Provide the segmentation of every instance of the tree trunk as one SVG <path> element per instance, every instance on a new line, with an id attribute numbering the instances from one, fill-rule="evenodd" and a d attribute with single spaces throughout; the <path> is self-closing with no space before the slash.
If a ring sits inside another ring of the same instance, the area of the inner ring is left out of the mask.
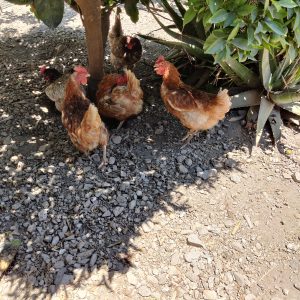
<path id="1" fill-rule="evenodd" d="M 101 22 L 102 28 L 101 26 L 102 33 L 103 49 L 105 49 L 110 25 L 110 15 L 112 10 L 115 6 L 116 5 L 112 5 L 110 6 L 106 6 L 102 8 L 101 13 Z M 74 10 L 78 13 L 81 13 L 78 4 L 74 1 L 70 2 L 66 0 L 64 1 Z"/>
<path id="2" fill-rule="evenodd" d="M 91 76 L 88 83 L 88 91 L 87 96 L 93 101 L 96 91 L 97 87 L 97 83 L 102 79 L 103 75 L 103 66 L 104 54 L 102 34 L 101 13 L 101 0 L 76 0 L 76 1 L 80 8 L 82 15 L 83 24 L 85 28 L 86 42 L 87 45 L 89 72 Z"/>

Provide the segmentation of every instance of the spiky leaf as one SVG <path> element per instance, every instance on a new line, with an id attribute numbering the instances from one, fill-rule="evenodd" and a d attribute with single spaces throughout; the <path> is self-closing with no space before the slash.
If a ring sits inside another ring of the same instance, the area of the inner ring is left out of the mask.
<path id="1" fill-rule="evenodd" d="M 264 88 L 268 91 L 271 89 L 271 83 L 272 75 L 271 71 L 269 55 L 269 51 L 265 48 L 264 47 L 262 54 L 260 68 L 261 69 L 260 71 Z"/>
<path id="2" fill-rule="evenodd" d="M 256 90 L 250 90 L 252 91 L 248 91 L 241 93 L 240 93 L 231 97 L 231 103 L 232 101 L 231 109 L 238 108 L 255 106 L 260 104 L 261 97 L 260 96 L 259 92 Z"/>
<path id="3" fill-rule="evenodd" d="M 264 127 L 274 107 L 274 104 L 269 101 L 263 96 L 262 98 L 261 96 L 261 102 L 259 110 L 257 126 L 256 135 L 255 145 L 257 146 L 261 138 Z"/>
<path id="4" fill-rule="evenodd" d="M 277 109 L 273 109 L 268 119 L 271 126 L 272 131 L 275 144 L 280 140 L 281 136 L 281 128 L 283 123 L 281 118 L 280 111 Z"/>
<path id="5" fill-rule="evenodd" d="M 300 102 L 293 102 L 295 103 L 285 104 L 280 104 L 279 106 L 284 109 L 289 111 L 296 115 L 300 116 Z"/>

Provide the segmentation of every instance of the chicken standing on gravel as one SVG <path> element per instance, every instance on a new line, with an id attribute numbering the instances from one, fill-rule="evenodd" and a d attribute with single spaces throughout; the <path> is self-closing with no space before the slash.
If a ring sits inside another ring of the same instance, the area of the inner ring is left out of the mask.
<path id="1" fill-rule="evenodd" d="M 103 157 L 102 162 L 99 167 L 103 166 L 107 163 L 106 152 L 106 148 L 108 143 L 109 135 L 104 123 L 102 121 L 95 105 L 91 103 L 89 99 L 86 97 L 81 89 L 80 85 L 87 85 L 87 78 L 89 75 L 85 67 L 77 66 L 67 82 L 62 110 L 62 121 L 64 126 L 67 130 L 71 140 L 76 148 L 80 151 L 88 154 L 88 152 L 93 150 L 100 145 L 103 149 Z"/>
<path id="2" fill-rule="evenodd" d="M 187 140 L 187 144 L 195 134 L 202 130 L 206 130 L 214 126 L 225 117 L 225 114 L 229 111 L 231 104 L 230 98 L 226 89 L 222 90 L 216 95 L 207 93 L 203 91 L 197 90 L 185 84 L 181 81 L 179 72 L 174 65 L 169 62 L 162 56 L 160 56 L 155 63 L 154 67 L 157 74 L 163 76 L 163 82 L 161 86 L 161 96 L 168 111 L 173 115 L 178 118 L 183 125 L 190 130 L 183 140 Z"/>
<path id="3" fill-rule="evenodd" d="M 117 129 L 121 127 L 125 120 L 131 117 L 138 115 L 142 111 L 143 107 L 143 92 L 140 86 L 140 81 L 138 80 L 133 72 L 129 70 L 125 70 L 123 74 L 109 74 L 105 76 L 99 84 L 96 96 L 96 105 L 101 115 L 107 117 L 116 119 L 120 121 L 120 123 Z"/>

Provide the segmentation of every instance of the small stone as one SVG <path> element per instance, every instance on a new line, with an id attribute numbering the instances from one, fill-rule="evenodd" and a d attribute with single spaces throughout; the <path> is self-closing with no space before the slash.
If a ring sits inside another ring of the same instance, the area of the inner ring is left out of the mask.
<path id="1" fill-rule="evenodd" d="M 89 263 L 91 268 L 92 267 L 95 265 L 95 264 L 97 260 L 97 255 L 98 254 L 94 253 L 91 258 Z"/>
<path id="2" fill-rule="evenodd" d="M 54 267 L 56 269 L 60 269 L 64 267 L 65 266 L 64 261 L 60 260 L 60 261 L 55 262 Z"/>
<path id="3" fill-rule="evenodd" d="M 292 177 L 295 182 L 300 183 L 300 172 L 295 172 L 292 176 Z"/>
<path id="4" fill-rule="evenodd" d="M 216 292 L 212 290 L 204 290 L 203 293 L 203 298 L 206 300 L 214 300 L 218 299 L 218 296 Z"/>
<path id="5" fill-rule="evenodd" d="M 192 166 L 193 162 L 190 158 L 187 158 L 185 161 L 186 165 L 190 167 Z"/>
<path id="6" fill-rule="evenodd" d="M 160 126 L 159 128 L 155 130 L 155 134 L 158 135 L 162 134 L 164 130 L 163 126 Z"/>
<path id="7" fill-rule="evenodd" d="M 289 294 L 289 290 L 285 288 L 282 289 L 283 294 L 287 296 Z"/>
<path id="8" fill-rule="evenodd" d="M 138 291 L 139 294 L 143 297 L 149 297 L 151 295 L 151 291 L 148 287 L 143 285 L 143 286 L 140 287 Z"/>
<path id="9" fill-rule="evenodd" d="M 114 158 L 116 157 L 110 157 L 109 160 L 109 164 L 111 165 L 115 164 L 116 159 Z"/>
<path id="10" fill-rule="evenodd" d="M 241 274 L 237 272 L 232 273 L 234 274 L 234 277 L 237 283 L 242 287 L 245 285 L 245 280 L 244 275 Z"/>
<path id="11" fill-rule="evenodd" d="M 131 272 L 129 272 L 131 271 L 127 272 L 127 274 L 126 274 L 128 282 L 132 285 L 136 286 L 138 284 L 138 280 L 136 276 Z"/>
<path id="12" fill-rule="evenodd" d="M 87 290 L 82 288 L 82 289 L 77 292 L 78 297 L 81 299 L 86 299 L 87 297 Z"/>
<path id="13" fill-rule="evenodd" d="M 289 173 L 283 173 L 283 175 L 282 175 L 284 179 L 291 179 L 292 177 L 293 176 Z"/>
<path id="14" fill-rule="evenodd" d="M 199 238 L 197 234 L 192 234 L 188 236 L 187 239 L 187 243 L 192 246 L 199 247 L 203 247 L 204 249 L 204 245 L 203 243 Z"/>
<path id="15" fill-rule="evenodd" d="M 225 162 L 225 167 L 230 168 L 235 168 L 237 164 L 236 161 L 230 158 L 228 159 L 226 159 Z"/>
<path id="16" fill-rule="evenodd" d="M 132 210 L 136 207 L 137 201 L 136 200 L 132 200 L 129 204 L 129 209 Z"/>
<path id="17" fill-rule="evenodd" d="M 201 171 L 197 172 L 197 176 L 203 179 L 204 180 L 208 180 L 209 178 L 217 176 L 217 170 L 215 169 L 211 169 L 209 170 Z"/>
<path id="18" fill-rule="evenodd" d="M 235 183 L 240 183 L 241 181 L 241 180 L 240 176 L 236 174 L 232 174 L 230 177 L 230 180 Z"/>
<path id="19" fill-rule="evenodd" d="M 181 264 L 180 263 L 180 256 L 178 252 L 177 252 L 173 254 L 171 258 L 170 264 L 173 266 Z"/>
<path id="20" fill-rule="evenodd" d="M 145 222 L 141 224 L 143 225 L 141 226 L 144 232 L 147 233 L 151 232 L 152 230 L 152 226 L 150 225 L 153 225 L 149 222 Z"/>
<path id="21" fill-rule="evenodd" d="M 296 244 L 292 243 L 288 243 L 287 245 L 286 243 L 286 247 L 288 250 L 296 252 L 299 248 L 300 246 Z"/>
<path id="22" fill-rule="evenodd" d="M 61 281 L 61 284 L 66 285 L 70 283 L 73 279 L 73 275 L 65 274 L 64 274 Z"/>
<path id="23" fill-rule="evenodd" d="M 117 206 L 117 207 L 113 209 L 113 213 L 115 217 L 119 216 L 124 210 L 124 207 Z"/>
<path id="24" fill-rule="evenodd" d="M 189 171 L 188 170 L 184 165 L 180 164 L 179 167 L 179 169 L 180 173 L 185 174 L 187 174 Z"/>
<path id="25" fill-rule="evenodd" d="M 198 260 L 201 254 L 202 253 L 198 250 L 194 249 L 184 254 L 184 257 L 186 261 L 190 263 Z"/>
<path id="26" fill-rule="evenodd" d="M 57 244 L 59 241 L 59 236 L 54 236 L 51 243 L 53 245 L 57 245 Z"/>
<path id="27" fill-rule="evenodd" d="M 120 144 L 122 140 L 121 136 L 115 135 L 113 135 L 111 139 L 114 144 Z"/>
<path id="28" fill-rule="evenodd" d="M 245 300 L 255 300 L 256 298 L 256 296 L 252 294 L 248 294 L 245 296 Z"/>

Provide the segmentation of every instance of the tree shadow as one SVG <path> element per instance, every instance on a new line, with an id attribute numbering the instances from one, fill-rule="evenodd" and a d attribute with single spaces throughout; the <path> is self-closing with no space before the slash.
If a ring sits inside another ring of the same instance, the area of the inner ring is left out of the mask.
<path id="1" fill-rule="evenodd" d="M 44 299 L 61 289 L 68 293 L 66 285 L 73 285 L 76 289 L 88 278 L 95 278 L 95 285 L 103 285 L 113 292 L 113 278 L 135 267 L 134 253 L 140 250 L 135 245 L 135 238 L 157 227 L 156 219 L 162 219 L 173 213 L 180 213 L 192 208 L 183 190 L 190 186 L 205 191 L 213 186 L 222 172 L 231 168 L 238 168 L 238 164 L 228 163 L 227 153 L 239 148 L 248 153 L 252 143 L 252 137 L 236 122 L 223 121 L 218 126 L 194 139 L 186 148 L 182 149 L 179 141 L 186 131 L 181 124 L 166 112 L 159 95 L 160 80 L 153 75 L 151 64 L 158 55 L 164 53 L 166 49 L 145 41 L 147 50 L 144 60 L 137 65 L 136 71 L 145 92 L 145 110 L 139 117 L 128 121 L 118 134 L 122 139 L 120 144 L 110 143 L 108 151 L 110 163 L 103 173 L 97 169 L 101 154 L 98 149 L 85 158 L 74 149 L 61 123 L 60 115 L 42 91 L 45 86 L 38 73 L 38 66 L 48 62 L 61 68 L 79 64 L 87 65 L 83 33 L 79 31 L 68 32 L 42 33 L 35 30 L 22 36 L 22 43 L 14 37 L 1 41 L 0 46 L 4 50 L 0 64 L 1 73 L 5 74 L 0 80 L 0 95 L 2 119 L 9 118 L 0 123 L 2 173 L 1 171 L 0 233 L 10 232 L 12 237 L 20 239 L 22 244 L 10 269 L 5 272 L 1 280 L 4 285 L 2 294 L 14 299 Z"/>

